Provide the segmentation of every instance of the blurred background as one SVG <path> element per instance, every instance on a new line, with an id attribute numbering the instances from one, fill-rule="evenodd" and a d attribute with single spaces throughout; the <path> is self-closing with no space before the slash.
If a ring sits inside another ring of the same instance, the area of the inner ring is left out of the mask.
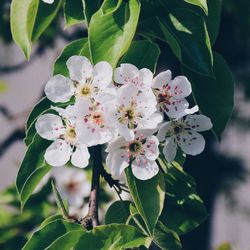
<path id="1" fill-rule="evenodd" d="M 227 61 L 233 73 L 235 81 L 235 106 L 232 118 L 225 131 L 219 143 L 211 133 L 206 134 L 207 145 L 205 152 L 197 157 L 188 157 L 183 169 L 196 178 L 198 192 L 204 201 L 209 213 L 208 219 L 198 228 L 182 238 L 184 250 L 250 250 L 250 113 L 250 0 L 224 0 L 222 6 L 222 11 L 220 31 L 214 50 L 222 54 Z M 23 142 L 25 121 L 34 104 L 43 96 L 43 89 L 47 80 L 51 77 L 53 63 L 63 47 L 72 40 L 86 36 L 86 31 L 80 26 L 69 30 L 63 30 L 62 16 L 57 18 L 35 46 L 30 61 L 26 62 L 20 50 L 12 41 L 9 24 L 9 10 L 10 0 L 0 0 L 0 7 L 0 144 L 0 249 L 19 249 L 13 242 L 13 237 L 22 245 L 31 230 L 35 220 L 37 224 L 53 212 L 52 198 L 48 197 L 50 186 L 45 186 L 39 190 L 27 206 L 26 214 L 20 219 L 16 210 L 17 205 L 14 184 L 18 168 L 26 149 Z M 158 70 L 170 68 L 175 75 L 180 74 L 179 63 L 166 45 L 162 43 L 161 48 L 162 54 L 159 61 Z M 58 179 L 58 184 L 62 183 L 61 190 L 66 196 L 73 192 L 79 183 L 72 177 L 70 181 L 62 179 L 57 173 L 52 173 L 53 177 Z M 108 190 L 105 194 L 103 190 L 103 200 L 109 202 L 115 195 Z M 82 209 L 85 204 L 80 203 L 74 198 L 71 204 L 78 204 L 74 207 Z M 42 200 L 45 196 L 49 202 L 37 205 L 36 199 Z M 12 204 L 12 212 L 5 204 Z M 36 209 L 40 211 L 38 216 L 33 214 Z M 71 213 L 79 213 L 74 209 Z M 73 177 L 78 173 L 72 173 Z M 87 196 L 83 192 L 82 197 Z"/>

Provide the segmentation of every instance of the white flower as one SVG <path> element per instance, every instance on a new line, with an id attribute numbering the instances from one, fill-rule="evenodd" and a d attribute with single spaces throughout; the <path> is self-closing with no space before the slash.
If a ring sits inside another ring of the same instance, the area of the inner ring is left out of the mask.
<path id="1" fill-rule="evenodd" d="M 45 87 L 45 93 L 48 99 L 54 102 L 68 102 L 74 94 L 78 98 L 83 98 L 85 99 L 94 98 L 112 82 L 112 75 L 113 73 L 111 65 L 108 63 L 103 61 L 98 63 L 94 66 L 91 63 L 86 57 L 82 56 L 73 56 L 68 59 L 66 63 L 70 74 L 70 78 L 66 77 L 62 75 L 56 75 L 50 79 L 47 83 Z"/>
<path id="2" fill-rule="evenodd" d="M 87 176 L 85 172 L 79 169 L 72 167 L 65 167 L 65 166 L 58 169 L 59 168 L 54 168 L 51 173 L 51 177 L 55 178 L 56 186 L 59 192 L 63 199 L 66 199 L 68 202 L 70 207 L 80 208 L 83 204 L 84 198 L 89 196 L 90 191 L 90 183 L 87 179 Z"/>
<path id="3" fill-rule="evenodd" d="M 122 136 L 129 141 L 134 139 L 134 130 L 147 129 L 155 129 L 162 120 L 161 114 L 156 112 L 156 100 L 154 95 L 152 91 L 140 91 L 133 85 L 126 85 L 117 89 L 117 95 L 112 97 L 104 104 L 106 113 L 109 117 L 110 124 L 114 124 L 121 136 Z"/>
<path id="4" fill-rule="evenodd" d="M 145 130 L 146 131 L 135 131 L 135 139 L 131 141 L 126 141 L 123 137 L 119 137 L 111 143 L 106 150 L 108 153 L 106 160 L 106 164 L 110 169 L 112 175 L 117 176 L 121 175 L 124 169 L 130 165 L 131 165 L 132 171 L 136 178 L 143 180 L 146 180 L 151 178 L 157 174 L 159 170 L 158 166 L 155 161 L 158 157 L 159 153 L 158 147 L 159 143 L 158 139 Z"/>
<path id="5" fill-rule="evenodd" d="M 45 3 L 52 4 L 54 1 L 55 0 L 41 0 Z"/>
<path id="6" fill-rule="evenodd" d="M 116 129 L 114 128 L 114 124 L 110 123 L 108 119 L 107 114 L 104 110 L 103 106 L 98 102 L 93 102 L 89 100 L 80 99 L 76 102 L 75 106 L 77 111 L 76 132 L 78 136 L 80 142 L 88 146 L 92 146 L 106 143 L 110 141 L 115 137 L 116 133 Z"/>
<path id="7" fill-rule="evenodd" d="M 71 157 L 71 162 L 74 166 L 82 168 L 86 167 L 90 156 L 86 145 L 80 143 L 76 134 L 75 127 L 75 118 L 72 114 L 72 106 L 68 106 L 67 110 L 59 109 L 55 109 L 63 116 L 63 120 L 60 116 L 53 114 L 44 114 L 38 118 L 35 125 L 37 133 L 43 138 L 48 140 L 52 140 L 53 142 L 47 149 L 44 156 L 45 159 L 49 165 L 57 167 L 58 166 L 62 166 L 68 162 Z"/>
<path id="8" fill-rule="evenodd" d="M 193 115 L 188 115 L 184 118 L 163 123 L 160 128 L 157 136 L 160 141 L 165 141 L 163 151 L 165 157 L 168 162 L 172 162 L 176 155 L 178 145 L 184 153 L 191 155 L 196 155 L 201 153 L 204 149 L 205 145 L 205 141 L 202 135 L 197 132 L 199 132 L 208 130 L 212 128 L 212 124 L 210 119 L 203 115 Z"/>
<path id="9" fill-rule="evenodd" d="M 144 68 L 140 70 L 135 66 L 131 64 L 121 64 L 121 66 L 115 69 L 114 74 L 114 81 L 119 84 L 125 85 L 129 84 L 133 84 L 135 86 L 140 89 L 148 89 L 151 87 L 153 78 L 153 73 L 148 69 Z"/>
<path id="10" fill-rule="evenodd" d="M 170 118 L 179 118 L 185 115 L 190 113 L 188 109 L 189 104 L 185 98 L 191 94 L 191 84 L 185 76 L 178 76 L 171 80 L 172 76 L 171 71 L 167 70 L 159 74 L 154 78 L 152 87 L 157 99 L 158 105 L 158 109 L 165 112 Z"/>

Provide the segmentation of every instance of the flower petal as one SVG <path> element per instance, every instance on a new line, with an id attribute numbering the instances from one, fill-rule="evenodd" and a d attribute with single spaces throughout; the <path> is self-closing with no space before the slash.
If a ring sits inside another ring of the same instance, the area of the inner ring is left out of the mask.
<path id="1" fill-rule="evenodd" d="M 132 83 L 132 81 L 139 77 L 139 71 L 137 67 L 131 64 L 121 64 L 121 66 L 116 69 L 115 68 L 114 75 L 114 80 L 116 83 L 123 84 L 127 84 Z"/>
<path id="2" fill-rule="evenodd" d="M 158 173 L 159 169 L 159 168 L 155 161 L 151 161 L 146 158 L 147 157 L 139 156 L 141 157 L 137 157 L 132 164 L 132 171 L 134 175 L 137 179 L 143 180 L 147 180 L 152 178 L 153 177 Z"/>
<path id="3" fill-rule="evenodd" d="M 53 114 L 44 114 L 37 119 L 35 126 L 37 133 L 43 138 L 49 140 L 54 140 L 58 138 L 59 138 L 59 136 L 63 134 L 65 130 L 61 117 Z"/>
<path id="4" fill-rule="evenodd" d="M 93 67 L 88 58 L 87 58 L 83 56 L 72 56 L 67 60 L 66 64 L 68 68 L 70 74 L 70 78 L 75 81 L 82 83 L 84 83 L 86 80 L 87 79 L 91 77 L 93 72 Z"/>
<path id="5" fill-rule="evenodd" d="M 165 140 L 167 134 L 169 134 L 173 131 L 172 130 L 171 122 L 167 122 L 163 123 L 160 127 L 157 135 L 157 137 L 161 142 Z"/>
<path id="6" fill-rule="evenodd" d="M 117 123 L 117 129 L 120 134 L 120 135 L 124 137 L 126 141 L 132 141 L 134 138 L 134 131 L 128 128 L 127 125 L 128 124 L 125 124 Z"/>
<path id="7" fill-rule="evenodd" d="M 87 146 L 83 145 L 78 145 L 77 147 L 76 145 L 76 149 L 73 153 L 71 159 L 71 163 L 75 166 L 80 168 L 84 168 L 88 166 L 89 162 L 90 155 L 88 150 Z"/>
<path id="8" fill-rule="evenodd" d="M 158 125 L 158 124 L 162 122 L 163 118 L 161 114 L 159 113 L 155 113 L 150 116 L 145 118 L 143 118 L 138 121 L 138 129 L 155 129 Z"/>
<path id="9" fill-rule="evenodd" d="M 112 79 L 113 72 L 112 67 L 108 62 L 103 61 L 98 63 L 94 66 L 93 75 L 93 85 L 98 87 L 102 89 L 106 88 L 110 83 L 111 83 Z"/>
<path id="10" fill-rule="evenodd" d="M 161 89 L 163 85 L 167 85 L 171 80 L 172 76 L 172 74 L 170 70 L 168 70 L 163 72 L 162 72 L 157 75 L 154 79 L 153 81 L 152 88 Z"/>
<path id="11" fill-rule="evenodd" d="M 187 99 L 181 99 L 179 100 L 171 100 L 169 104 L 165 104 L 164 106 L 164 110 L 167 115 L 171 118 L 175 118 L 177 119 L 183 117 L 186 113 L 187 108 L 189 107 L 189 103 L 185 100 Z"/>
<path id="12" fill-rule="evenodd" d="M 205 145 L 205 141 L 202 135 L 194 131 L 188 131 L 185 133 L 183 133 L 179 135 L 179 138 L 177 142 L 178 144 L 181 148 L 184 153 L 191 155 L 196 155 L 201 153 L 204 149 Z"/>
<path id="13" fill-rule="evenodd" d="M 45 3 L 52 4 L 54 1 L 55 0 L 41 0 Z"/>
<path id="14" fill-rule="evenodd" d="M 117 177 L 121 175 L 125 168 L 129 166 L 129 160 L 127 156 L 126 151 L 122 150 L 116 150 L 115 152 L 111 153 L 108 154 L 106 159 L 106 163 L 109 168 L 112 175 Z"/>
<path id="15" fill-rule="evenodd" d="M 170 94 L 176 98 L 174 99 L 181 99 L 186 97 L 190 95 L 192 91 L 191 89 L 191 85 L 187 78 L 184 76 L 177 76 L 171 81 L 170 82 L 168 86 L 170 87 L 169 92 L 172 93 Z"/>
<path id="16" fill-rule="evenodd" d="M 68 78 L 61 75 L 56 75 L 50 79 L 47 83 L 44 90 L 47 97 L 47 98 L 53 102 L 66 102 L 70 100 L 74 93 L 74 89 L 73 82 Z"/>
<path id="17" fill-rule="evenodd" d="M 143 146 L 144 150 L 145 150 L 145 154 L 146 158 L 153 161 L 157 159 L 159 155 L 159 147 L 158 149 L 159 142 L 156 136 L 149 136 L 151 137 L 147 137 L 146 142 Z"/>
<path id="18" fill-rule="evenodd" d="M 212 123 L 210 119 L 204 115 L 187 115 L 185 119 L 185 123 L 193 130 L 198 132 L 203 131 L 204 131 L 208 130 L 212 128 Z"/>
<path id="19" fill-rule="evenodd" d="M 71 145 L 64 140 L 60 139 L 59 139 L 55 141 L 47 148 L 44 157 L 47 163 L 52 166 L 57 167 L 65 165 L 69 160 L 72 153 L 72 150 Z"/>
<path id="20" fill-rule="evenodd" d="M 139 71 L 140 77 L 140 86 L 137 87 L 144 88 L 151 88 L 153 80 L 153 74 L 149 69 L 145 68 L 144 68 Z"/>
<path id="21" fill-rule="evenodd" d="M 175 142 L 173 137 L 170 137 L 166 139 L 163 149 L 163 153 L 167 161 L 170 163 L 173 161 L 174 161 L 177 151 L 177 144 Z"/>

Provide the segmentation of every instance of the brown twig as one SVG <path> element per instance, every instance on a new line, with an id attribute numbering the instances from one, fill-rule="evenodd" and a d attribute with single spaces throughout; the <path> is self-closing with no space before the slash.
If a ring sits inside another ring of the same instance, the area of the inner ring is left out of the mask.
<path id="1" fill-rule="evenodd" d="M 102 164 L 102 157 L 101 146 L 99 145 L 92 149 L 93 166 L 92 175 L 92 179 L 91 190 L 89 200 L 89 210 L 87 216 L 86 216 L 81 220 L 81 224 L 87 229 L 89 230 L 99 225 L 98 211 L 99 195 L 99 184 L 101 172 Z"/>

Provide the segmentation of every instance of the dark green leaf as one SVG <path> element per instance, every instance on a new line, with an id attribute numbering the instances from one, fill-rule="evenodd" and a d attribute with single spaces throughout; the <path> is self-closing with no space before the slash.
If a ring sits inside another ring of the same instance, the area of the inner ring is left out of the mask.
<path id="1" fill-rule="evenodd" d="M 91 18 L 95 12 L 99 9 L 100 5 L 99 0 L 81 0 L 83 1 L 84 9 L 85 20 L 87 21 L 87 25 L 89 25 Z"/>
<path id="2" fill-rule="evenodd" d="M 65 19 L 66 27 L 68 27 L 75 24 L 80 23 L 84 21 L 83 0 L 65 0 L 64 9 L 64 17 Z"/>
<path id="3" fill-rule="evenodd" d="M 181 243 L 179 238 L 177 234 L 173 231 L 167 228 L 162 222 L 158 221 L 156 227 L 154 231 L 153 237 L 153 241 L 163 250 L 181 250 Z"/>
<path id="4" fill-rule="evenodd" d="M 163 174 L 160 172 L 152 178 L 148 180 L 138 180 L 133 176 L 132 171 L 129 166 L 126 170 L 126 176 L 131 195 L 135 204 L 136 208 L 142 217 L 146 225 L 149 232 L 152 233 L 161 212 L 163 208 L 165 193 L 165 188 Z"/>
<path id="5" fill-rule="evenodd" d="M 91 21 L 89 27 L 89 39 L 90 53 L 92 58 L 93 64 L 103 60 L 108 61 L 114 68 L 118 61 L 125 52 L 126 52 L 130 45 L 135 33 L 139 16 L 140 10 L 140 5 L 138 0 L 133 0 L 135 1 L 122 2 L 120 6 L 116 11 L 103 15 L 102 11 L 101 9 L 92 16 Z M 105 0 L 103 4 L 107 4 L 110 0 Z"/>
<path id="6" fill-rule="evenodd" d="M 129 201 L 115 201 L 115 202 L 111 204 L 106 213 L 105 218 L 105 224 L 117 223 L 121 223 L 125 224 L 127 220 L 130 215 L 129 206 L 132 203 Z"/>
<path id="7" fill-rule="evenodd" d="M 203 9 L 203 10 L 207 15 L 208 13 L 208 11 L 207 0 L 185 0 L 184 1 L 194 5 L 196 5 Z M 208 0 L 209 1 L 211 0 Z"/>
<path id="8" fill-rule="evenodd" d="M 61 53 L 56 60 L 54 64 L 53 74 L 56 75 L 56 74 L 60 74 L 65 76 L 69 76 L 69 73 L 66 64 L 66 62 L 71 56 L 76 55 L 86 56 L 86 57 L 90 58 L 89 51 L 88 42 L 87 38 L 83 38 L 74 41 L 70 43 L 63 49 Z"/>
<path id="9" fill-rule="evenodd" d="M 213 130 L 219 138 L 224 130 L 233 110 L 234 102 L 234 83 L 232 75 L 225 61 L 219 54 L 215 53 L 214 56 L 214 72 L 216 79 L 212 79 L 194 73 L 186 68 L 184 68 L 183 72 L 189 79 L 191 81 L 193 92 L 194 97 L 202 113 L 207 116 L 211 118 L 213 125 Z"/>
<path id="10" fill-rule="evenodd" d="M 57 221 L 53 221 L 41 228 L 33 234 L 29 241 L 26 243 L 22 250 L 43 250 L 51 244 L 58 238 L 68 232 L 75 230 L 84 230 L 82 226 L 79 224 L 68 222 L 64 220 L 55 220 Z"/>
<path id="11" fill-rule="evenodd" d="M 175 165 L 168 165 L 168 171 L 165 175 L 166 195 L 164 204 L 164 208 L 160 217 L 160 221 L 161 221 L 170 229 L 174 231 L 179 234 L 183 234 L 188 232 L 192 230 L 198 226 L 205 219 L 207 215 L 205 207 L 200 197 L 197 195 L 195 183 L 192 177 L 184 172 L 180 166 L 176 162 Z"/>
<path id="12" fill-rule="evenodd" d="M 25 155 L 20 167 L 17 177 L 16 182 L 17 189 L 20 196 L 21 204 L 22 209 L 26 202 L 44 175 L 46 175 L 52 168 L 45 162 L 44 158 L 44 154 L 46 149 L 51 142 L 43 139 L 36 134 L 33 141 L 28 148 Z"/>
<path id="13" fill-rule="evenodd" d="M 157 38 L 166 42 L 169 44 L 172 50 L 181 63 L 190 69 L 203 75 L 207 75 L 213 78 L 213 67 L 212 69 L 213 60 L 210 42 L 205 23 L 204 18 L 199 15 L 193 11 L 185 9 L 175 9 L 168 14 L 164 17 L 159 17 L 158 19 L 154 17 L 147 20 L 140 24 L 140 33 Z"/>
<path id="14" fill-rule="evenodd" d="M 124 63 L 131 63 L 135 65 L 140 69 L 143 68 L 147 68 L 151 70 L 153 72 L 155 72 L 156 65 L 160 54 L 160 50 L 158 45 L 155 43 L 151 42 L 147 40 L 142 40 L 138 41 L 133 41 L 130 47 L 126 53 L 122 58 L 119 64 Z"/>

